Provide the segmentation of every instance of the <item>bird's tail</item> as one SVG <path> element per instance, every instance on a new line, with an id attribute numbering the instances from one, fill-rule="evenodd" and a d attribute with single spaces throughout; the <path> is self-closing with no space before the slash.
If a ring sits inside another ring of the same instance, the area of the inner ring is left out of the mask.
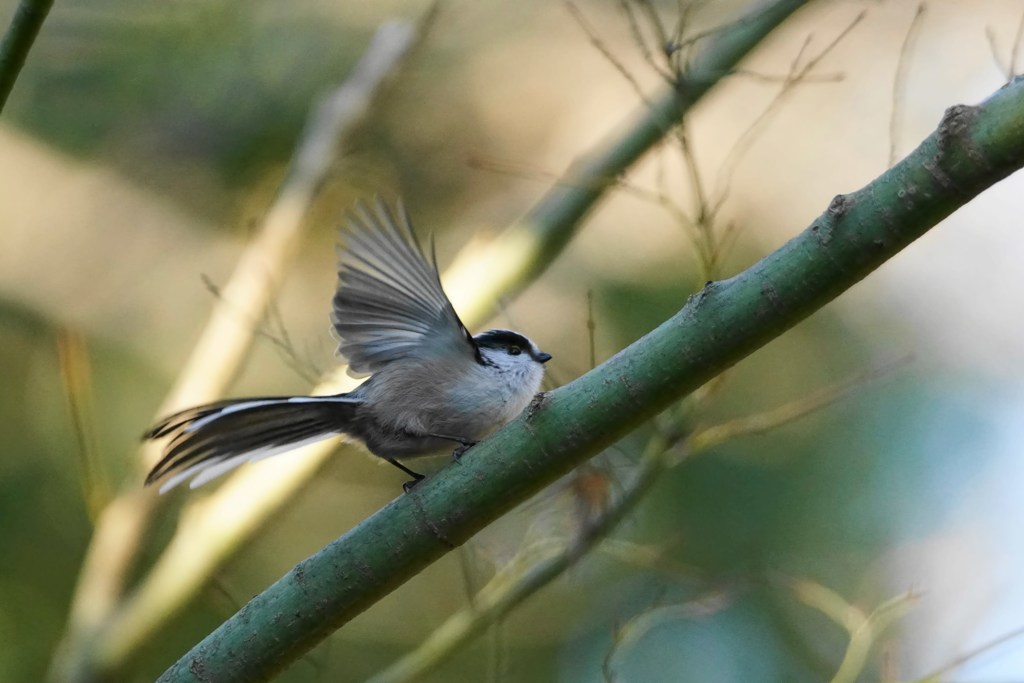
<path id="1" fill-rule="evenodd" d="M 319 397 L 273 397 L 222 401 L 191 408 L 174 414 L 159 422 L 142 437 L 147 440 L 170 437 L 162 458 L 147 476 L 146 485 L 170 475 L 160 487 L 160 494 L 191 478 L 190 488 L 195 488 L 247 462 L 261 459 L 345 432 L 348 425 L 352 424 L 361 401 L 350 394 Z"/>

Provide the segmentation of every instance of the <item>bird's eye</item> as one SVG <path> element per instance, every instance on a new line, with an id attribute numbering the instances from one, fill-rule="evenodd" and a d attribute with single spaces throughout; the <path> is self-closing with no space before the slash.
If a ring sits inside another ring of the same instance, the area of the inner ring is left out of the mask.
<path id="1" fill-rule="evenodd" d="M 510 347 L 508 351 L 509 354 L 515 356 L 519 355 L 522 353 L 522 349 L 518 347 Z"/>

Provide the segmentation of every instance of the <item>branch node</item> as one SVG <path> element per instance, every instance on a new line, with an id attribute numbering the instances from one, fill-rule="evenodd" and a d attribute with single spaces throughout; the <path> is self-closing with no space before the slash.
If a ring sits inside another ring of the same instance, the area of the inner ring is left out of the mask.
<path id="1" fill-rule="evenodd" d="M 198 658 L 192 658 L 190 661 L 189 670 L 199 681 L 206 682 L 213 681 L 210 677 L 206 675 L 204 665 L 202 660 Z"/>
<path id="2" fill-rule="evenodd" d="M 945 153 L 953 143 L 961 139 L 976 117 L 978 111 L 976 107 L 962 104 L 957 104 L 946 109 L 938 127 L 938 145 L 940 152 Z"/>
<path id="3" fill-rule="evenodd" d="M 528 421 L 532 420 L 537 411 L 539 411 L 546 402 L 550 392 L 540 392 L 534 396 L 525 412 L 525 419 Z"/>
<path id="4" fill-rule="evenodd" d="M 838 194 L 832 200 L 827 210 L 828 215 L 832 218 L 837 220 L 843 217 L 846 213 L 851 203 L 848 195 Z"/>

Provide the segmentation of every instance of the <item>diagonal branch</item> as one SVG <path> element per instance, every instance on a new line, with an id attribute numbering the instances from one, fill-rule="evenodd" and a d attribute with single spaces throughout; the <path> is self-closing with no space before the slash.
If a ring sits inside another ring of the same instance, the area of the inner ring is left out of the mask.
<path id="1" fill-rule="evenodd" d="M 0 111 L 2 111 L 20 73 L 29 52 L 53 4 L 53 0 L 20 0 L 11 23 L 0 44 Z"/>
<path id="2" fill-rule="evenodd" d="M 799 235 L 739 275 L 708 285 L 665 323 L 594 370 L 566 386 L 539 397 L 523 415 L 463 458 L 459 467 L 448 467 L 294 568 L 196 646 L 160 677 L 160 681 L 265 681 L 338 628 L 520 502 L 785 331 L 845 291 L 979 193 L 1024 166 L 1024 78 L 1018 78 L 978 106 L 955 105 L 946 112 L 937 130 L 906 158 L 861 190 L 834 198 L 827 210 Z"/>

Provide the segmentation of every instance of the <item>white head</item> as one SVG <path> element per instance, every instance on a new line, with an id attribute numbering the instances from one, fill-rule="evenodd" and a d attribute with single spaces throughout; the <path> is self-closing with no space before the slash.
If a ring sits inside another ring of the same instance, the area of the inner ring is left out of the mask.
<path id="1" fill-rule="evenodd" d="M 495 329 L 478 334 L 474 338 L 478 351 L 480 363 L 506 377 L 507 381 L 531 395 L 537 393 L 543 374 L 543 366 L 553 356 L 540 350 L 531 340 L 520 334 L 509 330 Z"/>

